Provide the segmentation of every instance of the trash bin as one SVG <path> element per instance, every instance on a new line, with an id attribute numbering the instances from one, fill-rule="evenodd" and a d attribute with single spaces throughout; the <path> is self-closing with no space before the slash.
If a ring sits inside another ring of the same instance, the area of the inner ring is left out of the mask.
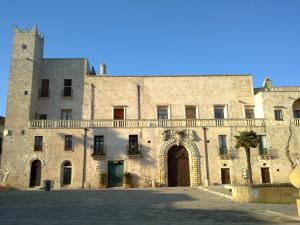
<path id="1" fill-rule="evenodd" d="M 50 180 L 46 180 L 45 183 L 45 191 L 50 191 L 51 189 L 51 181 Z"/>

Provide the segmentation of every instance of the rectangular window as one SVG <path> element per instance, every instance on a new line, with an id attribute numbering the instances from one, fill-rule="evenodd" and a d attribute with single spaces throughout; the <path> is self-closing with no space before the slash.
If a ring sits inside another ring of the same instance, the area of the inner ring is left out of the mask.
<path id="1" fill-rule="evenodd" d="M 64 79 L 64 84 L 63 97 L 72 97 L 72 79 Z"/>
<path id="2" fill-rule="evenodd" d="M 42 79 L 41 82 L 41 89 L 39 95 L 40 93 L 39 97 L 42 98 L 48 98 L 49 96 L 49 79 Z"/>
<path id="3" fill-rule="evenodd" d="M 62 109 L 61 112 L 61 120 L 71 120 L 72 118 L 72 110 L 70 109 Z"/>
<path id="4" fill-rule="evenodd" d="M 138 135 L 129 135 L 129 147 L 128 152 L 130 155 L 134 155 L 139 154 L 138 143 Z"/>
<path id="5" fill-rule="evenodd" d="M 219 142 L 219 154 L 222 155 L 226 155 L 227 153 L 227 148 L 226 135 L 220 135 L 218 136 Z"/>
<path id="6" fill-rule="evenodd" d="M 94 139 L 94 150 L 93 155 L 105 155 L 104 144 L 104 136 L 100 135 L 102 136 L 95 136 Z"/>
<path id="7" fill-rule="evenodd" d="M 162 119 L 163 120 L 168 119 L 168 106 L 159 106 L 158 105 L 157 110 L 158 119 Z"/>
<path id="8" fill-rule="evenodd" d="M 73 150 L 73 143 L 72 139 L 73 139 L 72 135 L 65 135 L 65 142 L 64 149 L 67 150 Z"/>
<path id="9" fill-rule="evenodd" d="M 42 151 L 43 149 L 43 136 L 35 136 L 34 149 L 34 151 Z"/>
<path id="10" fill-rule="evenodd" d="M 266 135 L 260 135 L 258 136 L 259 140 L 259 151 L 260 155 L 267 155 L 268 151 L 267 148 L 267 144 Z"/>
<path id="11" fill-rule="evenodd" d="M 47 114 L 40 114 L 39 116 L 39 120 L 47 120 Z"/>
<path id="12" fill-rule="evenodd" d="M 196 119 L 196 106 L 186 106 L 185 109 L 186 119 Z"/>
<path id="13" fill-rule="evenodd" d="M 281 109 L 275 109 L 274 112 L 275 120 L 283 120 L 283 116 L 282 111 Z"/>
<path id="14" fill-rule="evenodd" d="M 294 118 L 300 118 L 300 110 L 294 110 Z"/>
<path id="15" fill-rule="evenodd" d="M 214 118 L 217 119 L 222 119 L 226 118 L 224 116 L 224 108 L 226 107 L 222 106 L 214 106 Z"/>
<path id="16" fill-rule="evenodd" d="M 252 108 L 245 108 L 245 118 L 248 119 L 254 119 L 255 118 L 254 109 Z"/>

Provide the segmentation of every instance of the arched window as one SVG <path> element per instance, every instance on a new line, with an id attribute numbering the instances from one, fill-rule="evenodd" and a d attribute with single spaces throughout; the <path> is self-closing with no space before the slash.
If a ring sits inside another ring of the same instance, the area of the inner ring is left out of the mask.
<path id="1" fill-rule="evenodd" d="M 293 108 L 294 118 L 300 118 L 300 98 L 294 102 L 292 108 Z"/>
<path id="2" fill-rule="evenodd" d="M 64 186 L 71 185 L 72 177 L 72 165 L 70 161 L 67 161 L 63 163 L 62 168 L 62 186 Z"/>
<path id="3" fill-rule="evenodd" d="M 41 185 L 41 161 L 39 160 L 34 160 L 34 162 L 33 160 L 31 164 L 30 179 L 30 185 L 28 186 L 32 187 L 39 186 Z"/>

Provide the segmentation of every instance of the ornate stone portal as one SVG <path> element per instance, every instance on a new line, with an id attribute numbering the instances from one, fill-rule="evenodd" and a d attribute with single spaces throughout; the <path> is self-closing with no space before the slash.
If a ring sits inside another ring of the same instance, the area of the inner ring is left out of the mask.
<path id="1" fill-rule="evenodd" d="M 189 161 L 190 179 L 191 186 L 197 186 L 201 185 L 200 161 L 200 154 L 198 149 L 194 142 L 194 134 L 192 130 L 166 130 L 162 133 L 162 137 L 164 142 L 160 149 L 158 159 L 159 181 L 161 185 L 168 186 L 168 152 L 171 147 L 175 145 L 179 146 L 180 145 L 185 147 L 188 152 L 189 156 Z"/>

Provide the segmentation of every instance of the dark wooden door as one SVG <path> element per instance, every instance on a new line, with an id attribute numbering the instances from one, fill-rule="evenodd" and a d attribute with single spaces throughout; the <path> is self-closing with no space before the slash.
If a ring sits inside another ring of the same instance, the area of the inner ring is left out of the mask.
<path id="1" fill-rule="evenodd" d="M 190 186 L 190 181 L 189 162 L 188 153 L 186 149 L 182 146 L 174 146 L 169 150 L 168 155 L 168 178 L 169 186 L 173 187 L 176 186 Z"/>
<path id="2" fill-rule="evenodd" d="M 222 184 L 229 184 L 231 183 L 230 176 L 230 169 L 228 168 L 221 168 L 221 176 Z"/>
<path id="3" fill-rule="evenodd" d="M 269 168 L 261 168 L 262 183 L 271 183 L 270 179 L 270 175 Z"/>
<path id="4" fill-rule="evenodd" d="M 109 161 L 108 164 L 108 183 L 109 187 L 116 187 L 123 186 L 124 167 L 124 162 L 122 161 Z"/>
<path id="5" fill-rule="evenodd" d="M 117 120 L 123 120 L 124 118 L 124 108 L 114 108 L 114 119 Z"/>
<path id="6" fill-rule="evenodd" d="M 34 160 L 32 163 L 31 167 L 30 180 L 30 187 L 39 186 L 40 186 L 41 180 L 41 162 L 38 160 Z"/>

